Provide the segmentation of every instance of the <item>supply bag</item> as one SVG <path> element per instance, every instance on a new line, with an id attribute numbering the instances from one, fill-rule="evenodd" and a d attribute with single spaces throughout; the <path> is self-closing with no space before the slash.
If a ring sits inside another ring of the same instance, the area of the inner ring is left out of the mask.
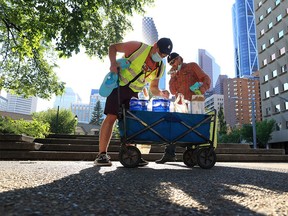
<path id="1" fill-rule="evenodd" d="M 184 99 L 184 95 L 180 93 L 178 93 L 177 97 L 174 103 L 174 110 L 175 112 L 184 113 L 188 113 L 188 109 L 187 104 L 186 104 Z"/>
<path id="2" fill-rule="evenodd" d="M 204 104 L 205 100 L 204 95 L 192 95 L 192 99 L 190 103 L 190 113 L 195 114 L 205 114 L 205 102 Z"/>

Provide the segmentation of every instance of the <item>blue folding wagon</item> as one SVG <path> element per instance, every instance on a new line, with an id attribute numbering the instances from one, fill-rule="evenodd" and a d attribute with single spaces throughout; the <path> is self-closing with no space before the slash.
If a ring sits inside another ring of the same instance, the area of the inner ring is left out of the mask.
<path id="1" fill-rule="evenodd" d="M 215 149 L 217 145 L 216 131 L 217 121 L 216 123 L 217 115 L 216 110 L 206 114 L 191 114 L 172 112 L 160 112 L 138 111 L 125 110 L 125 108 L 122 108 L 122 112 L 120 116 L 119 123 L 121 139 L 121 146 L 119 154 L 119 159 L 122 165 L 130 168 L 137 167 L 141 159 L 141 152 L 136 146 L 130 144 L 144 144 L 153 145 L 160 144 L 165 145 L 174 144 L 186 148 L 183 154 L 183 161 L 186 166 L 191 167 L 198 165 L 204 169 L 210 169 L 216 164 L 216 156 Z"/>

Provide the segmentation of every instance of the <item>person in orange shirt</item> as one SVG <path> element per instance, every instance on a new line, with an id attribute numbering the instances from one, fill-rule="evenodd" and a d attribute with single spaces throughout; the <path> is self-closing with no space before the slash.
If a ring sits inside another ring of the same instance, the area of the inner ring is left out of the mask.
<path id="1" fill-rule="evenodd" d="M 171 67 L 170 71 L 171 77 L 169 83 L 169 89 L 171 94 L 176 96 L 176 98 L 178 94 L 183 94 L 185 100 L 191 101 L 192 95 L 199 94 L 203 94 L 210 88 L 211 80 L 209 76 L 202 70 L 198 64 L 194 62 L 188 63 L 184 63 L 182 57 L 178 53 L 174 52 L 168 56 L 167 60 Z M 176 161 L 176 153 L 175 155 L 176 146 L 177 145 L 174 144 L 166 146 L 164 154 L 161 159 L 154 161 L 157 163 L 162 164 L 166 162 L 171 162 Z"/>

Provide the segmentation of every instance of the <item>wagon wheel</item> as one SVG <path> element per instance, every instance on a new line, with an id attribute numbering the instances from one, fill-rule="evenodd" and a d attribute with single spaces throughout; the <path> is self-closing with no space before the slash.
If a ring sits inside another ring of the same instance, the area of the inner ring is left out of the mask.
<path id="1" fill-rule="evenodd" d="M 197 149 L 187 149 L 183 154 L 183 161 L 186 166 L 191 167 L 195 167 L 193 166 L 197 165 Z"/>
<path id="2" fill-rule="evenodd" d="M 198 150 L 197 155 L 197 162 L 200 167 L 204 169 L 209 169 L 213 167 L 215 165 L 216 161 L 216 154 L 214 150 L 215 149 L 209 148 L 202 148 Z"/>
<path id="3" fill-rule="evenodd" d="M 141 159 L 141 153 L 137 147 L 133 146 L 124 146 L 126 147 L 121 147 L 119 154 L 119 160 L 121 164 L 125 167 L 129 168 L 133 168 L 137 166 L 138 166 L 139 163 Z"/>

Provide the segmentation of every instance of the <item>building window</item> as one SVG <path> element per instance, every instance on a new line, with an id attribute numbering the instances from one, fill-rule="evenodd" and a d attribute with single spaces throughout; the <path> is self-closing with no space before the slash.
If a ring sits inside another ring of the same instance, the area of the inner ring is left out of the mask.
<path id="1" fill-rule="evenodd" d="M 258 4 L 258 7 L 262 6 L 262 2 L 261 0 Z"/>
<path id="2" fill-rule="evenodd" d="M 266 44 L 263 44 L 261 47 L 262 51 L 266 49 Z"/>
<path id="3" fill-rule="evenodd" d="M 287 91 L 288 89 L 288 83 L 287 82 L 283 84 L 283 91 Z"/>
<path id="4" fill-rule="evenodd" d="M 282 20 L 282 14 L 281 14 L 277 16 L 276 21 L 278 22 Z"/>
<path id="5" fill-rule="evenodd" d="M 283 73 L 287 72 L 287 65 L 286 64 L 282 66 L 281 67 L 281 73 Z"/>
<path id="6" fill-rule="evenodd" d="M 281 129 L 281 123 L 276 123 L 275 127 L 276 125 L 276 131 L 280 131 Z"/>
<path id="7" fill-rule="evenodd" d="M 275 53 L 271 55 L 271 61 L 274 61 L 276 58 L 276 54 Z"/>
<path id="8" fill-rule="evenodd" d="M 266 91 L 265 94 L 265 98 L 269 98 L 270 96 L 270 95 L 269 91 Z"/>
<path id="9" fill-rule="evenodd" d="M 273 70 L 272 73 L 272 77 L 276 77 L 277 75 L 277 70 Z"/>
<path id="10" fill-rule="evenodd" d="M 273 26 L 273 22 L 270 22 L 268 25 L 268 29 L 271 29 Z"/>
<path id="11" fill-rule="evenodd" d="M 278 38 L 280 38 L 284 36 L 284 31 L 282 29 L 278 34 Z"/>
<path id="12" fill-rule="evenodd" d="M 264 59 L 263 62 L 263 66 L 267 65 L 267 59 Z"/>
<path id="13" fill-rule="evenodd" d="M 286 47 L 282 47 L 279 51 L 280 56 L 281 55 L 284 55 L 286 51 L 285 48 Z"/>
<path id="14" fill-rule="evenodd" d="M 285 102 L 284 104 L 285 110 L 288 110 L 288 102 Z"/>
<path id="15" fill-rule="evenodd" d="M 267 9 L 267 14 L 271 13 L 272 10 L 271 7 Z"/>
<path id="16" fill-rule="evenodd" d="M 274 37 L 269 40 L 270 45 L 274 44 L 274 40 L 275 42 Z"/>
<path id="17" fill-rule="evenodd" d="M 263 34 L 264 36 L 265 31 L 263 28 L 260 32 L 261 37 Z"/>
<path id="18" fill-rule="evenodd" d="M 274 95 L 280 94 L 279 93 L 279 87 L 276 87 L 272 90 L 274 91 Z"/>
<path id="19" fill-rule="evenodd" d="M 269 78 L 268 75 L 265 75 L 264 78 L 264 82 L 267 82 Z"/>
<path id="20" fill-rule="evenodd" d="M 270 114 L 270 108 L 266 108 L 265 111 L 266 116 Z"/>
<path id="21" fill-rule="evenodd" d="M 264 17 L 262 14 L 259 18 L 259 21 L 261 21 L 265 18 Z"/>
<path id="22" fill-rule="evenodd" d="M 279 5 L 280 4 L 280 0 L 276 0 L 275 2 L 275 6 Z"/>
<path id="23" fill-rule="evenodd" d="M 275 113 L 279 113 L 280 111 L 280 104 L 276 104 L 278 105 L 275 105 Z"/>

